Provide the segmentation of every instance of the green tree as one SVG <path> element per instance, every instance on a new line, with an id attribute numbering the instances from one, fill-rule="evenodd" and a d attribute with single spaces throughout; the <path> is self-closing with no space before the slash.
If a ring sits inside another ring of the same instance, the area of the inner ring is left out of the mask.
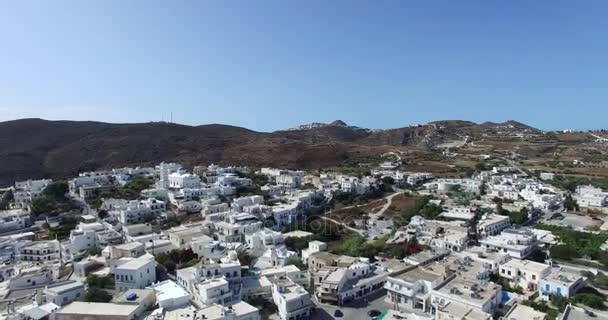
<path id="1" fill-rule="evenodd" d="M 308 242 L 309 241 L 304 238 L 294 237 L 287 237 L 289 238 L 285 239 L 285 244 L 286 246 L 289 250 L 298 252 L 308 247 Z"/>
<path id="2" fill-rule="evenodd" d="M 565 208 L 569 211 L 578 211 L 579 209 L 579 207 L 576 201 L 576 200 L 573 199 L 571 194 L 567 194 L 564 200 L 564 204 L 563 202 L 564 208 Z"/>
<path id="3" fill-rule="evenodd" d="M 106 289 L 113 289 L 115 285 L 114 279 L 113 276 L 109 275 L 108 276 L 100 277 L 96 275 L 89 275 L 86 279 L 86 284 L 90 287 L 96 287 Z"/>
<path id="4" fill-rule="evenodd" d="M 364 247 L 366 243 L 365 239 L 363 237 L 356 235 L 358 236 L 353 236 L 345 240 L 340 247 L 340 252 L 345 255 L 352 256 L 363 256 Z"/>
<path id="5" fill-rule="evenodd" d="M 518 211 L 510 212 L 509 216 L 511 220 L 511 222 L 517 225 L 519 225 L 527 221 L 528 219 L 528 209 L 525 207 Z"/>
<path id="6" fill-rule="evenodd" d="M 55 207 L 55 201 L 51 198 L 47 196 L 43 195 L 42 195 L 32 201 L 31 209 L 32 213 L 36 215 L 44 213 L 50 213 Z"/>
<path id="7" fill-rule="evenodd" d="M 250 267 L 254 265 L 257 258 L 253 255 L 251 254 L 247 251 L 243 250 L 238 253 L 238 257 L 239 261 L 242 266 L 248 266 Z"/>
<path id="8" fill-rule="evenodd" d="M 420 214 L 427 219 L 434 219 L 438 216 L 443 212 L 443 208 L 437 205 L 432 203 L 429 203 L 423 207 L 420 211 Z"/>
<path id="9" fill-rule="evenodd" d="M 394 186 L 395 181 L 392 177 L 388 176 L 387 176 L 383 178 L 382 177 L 382 182 L 386 185 L 392 186 L 393 184 Z"/>
<path id="10" fill-rule="evenodd" d="M 400 259 L 406 258 L 407 252 L 403 247 L 395 245 L 390 248 L 389 254 L 395 258 Z"/>
<path id="11" fill-rule="evenodd" d="M 68 183 L 65 181 L 61 180 L 59 181 L 52 182 L 43 190 L 42 194 L 51 198 L 57 201 L 63 201 L 65 198 L 66 192 L 67 194 L 69 190 Z"/>
<path id="12" fill-rule="evenodd" d="M 288 257 L 290 258 L 286 259 L 284 265 L 293 265 L 297 267 L 301 270 L 307 270 L 308 268 L 309 267 L 305 264 L 304 264 L 302 260 L 297 257 Z"/>
<path id="13" fill-rule="evenodd" d="M 99 219 L 106 219 L 104 218 L 108 217 L 109 213 L 105 210 L 99 210 L 97 215 Z"/>
<path id="14" fill-rule="evenodd" d="M 113 296 L 103 289 L 96 287 L 89 287 L 85 296 L 85 301 L 88 302 L 97 302 L 106 303 L 111 301 Z"/>
<path id="15" fill-rule="evenodd" d="M 10 205 L 10 203 L 14 200 L 14 196 L 12 190 L 9 189 L 7 192 L 0 197 L 0 210 L 5 210 L 9 209 Z"/>

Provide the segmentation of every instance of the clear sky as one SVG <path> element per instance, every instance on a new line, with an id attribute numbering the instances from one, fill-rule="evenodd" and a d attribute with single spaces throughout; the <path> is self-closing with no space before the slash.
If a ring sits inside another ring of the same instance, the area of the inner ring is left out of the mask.
<path id="1" fill-rule="evenodd" d="M 412 1 L 356 0 L 256 1 L 41 1 L 5 1 L 0 8 L 0 121 L 28 117 L 125 122 L 167 121 L 172 110 L 174 121 L 187 124 L 225 123 L 267 132 L 315 121 L 326 122 L 341 119 L 350 124 L 373 128 L 390 128 L 445 119 L 464 119 L 478 122 L 516 120 L 545 129 L 608 128 L 608 1 L 491 1 Z"/>

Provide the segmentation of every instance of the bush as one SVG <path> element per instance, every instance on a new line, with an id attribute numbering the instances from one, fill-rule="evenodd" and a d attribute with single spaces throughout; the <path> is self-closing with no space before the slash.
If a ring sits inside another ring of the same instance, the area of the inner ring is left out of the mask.
<path id="1" fill-rule="evenodd" d="M 593 285 L 601 289 L 608 290 L 608 276 L 602 273 L 598 273 L 595 277 L 590 277 Z"/>
<path id="2" fill-rule="evenodd" d="M 550 300 L 551 300 L 551 304 L 560 310 L 564 310 L 569 303 L 569 299 L 564 297 L 558 296 L 552 296 Z"/>
<path id="3" fill-rule="evenodd" d="M 601 310 L 605 310 L 606 308 L 603 297 L 590 293 L 579 293 L 574 296 L 573 300 L 575 303 L 579 303 L 595 309 Z"/>

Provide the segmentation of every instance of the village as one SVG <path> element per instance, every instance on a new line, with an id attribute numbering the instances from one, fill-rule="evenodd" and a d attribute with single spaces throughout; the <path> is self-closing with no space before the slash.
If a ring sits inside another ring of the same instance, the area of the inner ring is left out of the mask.
<path id="1" fill-rule="evenodd" d="M 237 166 L 200 165 L 189 169 L 177 163 L 161 163 L 155 167 L 117 168 L 105 171 L 82 172 L 67 180 L 20 180 L 2 191 L 0 202 L 0 310 L 2 319 L 153 319 L 157 320 L 198 319 L 223 320 L 390 319 L 607 319 L 608 269 L 608 190 L 586 183 L 565 190 L 554 173 L 530 172 L 513 162 L 483 157 L 474 173 L 450 177 L 401 170 L 401 157 L 383 162 L 365 174 L 352 175 L 330 170 L 305 171 Z"/>

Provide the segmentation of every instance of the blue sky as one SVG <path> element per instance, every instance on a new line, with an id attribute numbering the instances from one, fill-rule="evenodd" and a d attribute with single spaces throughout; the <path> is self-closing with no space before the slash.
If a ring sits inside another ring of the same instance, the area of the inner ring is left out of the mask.
<path id="1" fill-rule="evenodd" d="M 350 124 L 373 128 L 390 128 L 445 119 L 461 119 L 479 122 L 514 119 L 545 129 L 608 128 L 608 1 L 370 1 L 306 1 L 17 1 L 3 4 L 0 14 L 0 120 L 33 117 L 121 122 L 167 121 L 172 110 L 175 122 L 188 124 L 225 123 L 267 132 L 316 121 L 325 122 L 341 119 Z"/>

